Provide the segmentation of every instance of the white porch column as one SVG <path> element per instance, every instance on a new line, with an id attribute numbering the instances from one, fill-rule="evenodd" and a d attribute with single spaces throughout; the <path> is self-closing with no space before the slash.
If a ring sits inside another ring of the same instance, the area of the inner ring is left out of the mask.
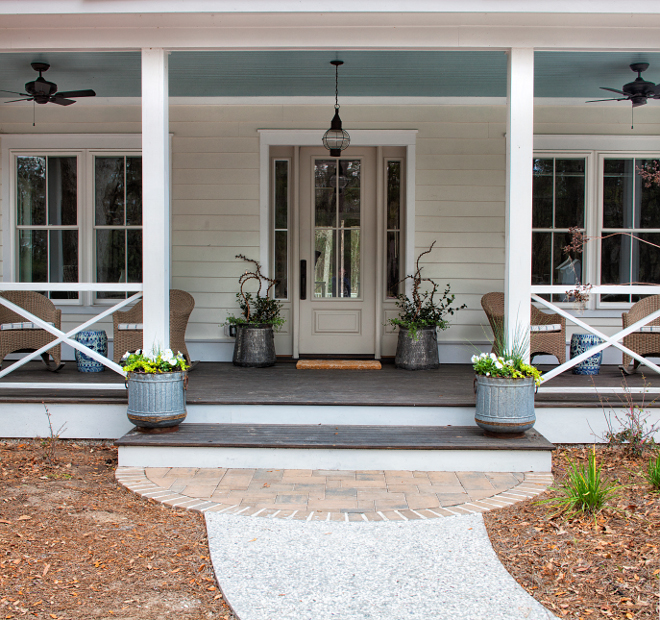
<path id="1" fill-rule="evenodd" d="M 534 72 L 534 50 L 526 48 L 511 48 L 508 55 L 506 168 L 505 266 L 505 281 L 504 285 L 505 301 L 505 327 L 507 342 L 511 343 L 517 333 L 529 331 L 530 318 L 531 270 L 532 188 Z"/>
<path id="2" fill-rule="evenodd" d="M 161 48 L 143 48 L 142 53 L 141 72 L 142 100 L 143 230 L 143 295 L 144 350 L 149 350 L 153 347 L 165 349 L 169 347 L 169 302 L 170 268 L 170 186 L 168 90 L 168 52 Z"/>

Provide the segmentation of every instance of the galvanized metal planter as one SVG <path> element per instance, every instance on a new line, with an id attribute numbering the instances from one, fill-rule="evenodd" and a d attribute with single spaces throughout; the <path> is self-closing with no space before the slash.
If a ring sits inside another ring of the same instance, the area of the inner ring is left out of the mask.
<path id="1" fill-rule="evenodd" d="M 180 424 L 186 417 L 186 398 L 187 372 L 152 373 L 143 373 L 129 372 L 127 377 L 128 397 L 128 407 L 127 414 L 130 421 L 137 427 L 145 430 L 172 429 Z"/>
<path id="2" fill-rule="evenodd" d="M 421 370 L 434 369 L 439 367 L 439 363 L 437 343 L 437 333 L 435 327 L 426 327 L 420 330 L 417 330 L 414 338 L 409 330 L 400 327 L 395 362 L 396 367 L 408 370 Z"/>
<path id="3" fill-rule="evenodd" d="M 491 377 L 476 374 L 476 405 L 475 420 L 478 426 L 488 434 L 499 435 L 510 437 L 520 436 L 527 430 L 531 429 L 535 422 L 534 402 L 535 386 L 533 377 L 518 379 Z"/>
<path id="4" fill-rule="evenodd" d="M 268 367 L 276 364 L 276 354 L 275 350 L 273 326 L 269 324 L 247 324 L 243 325 L 237 325 L 237 330 L 233 356 L 233 364 L 242 367 Z"/>

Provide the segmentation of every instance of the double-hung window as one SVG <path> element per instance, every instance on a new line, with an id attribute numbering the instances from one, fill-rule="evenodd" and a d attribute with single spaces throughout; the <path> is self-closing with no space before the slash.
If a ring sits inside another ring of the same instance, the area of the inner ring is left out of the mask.
<path id="1" fill-rule="evenodd" d="M 37 283 L 69 283 L 88 282 L 111 283 L 138 283 L 142 281 L 142 164 L 138 136 L 3 136 L 3 273 L 4 280 Z M 65 292 L 48 292 L 47 296 L 61 304 L 81 304 L 108 303 L 110 299 L 124 298 L 126 294 L 121 292 L 101 293 L 82 293 L 73 290 Z"/>
<path id="2" fill-rule="evenodd" d="M 536 152 L 533 165 L 532 284 L 562 285 L 568 292 L 580 285 L 617 285 L 660 284 L 660 183 L 644 178 L 643 170 L 654 170 L 655 162 L 660 161 L 660 153 L 603 149 L 595 150 Z M 623 288 L 620 294 L 591 295 L 587 308 L 626 308 L 642 296 L 627 294 Z M 552 295 L 554 302 L 571 302 L 571 297 L 564 293 Z M 574 243 L 583 234 L 586 243 Z M 598 138 L 605 145 L 607 139 Z"/>

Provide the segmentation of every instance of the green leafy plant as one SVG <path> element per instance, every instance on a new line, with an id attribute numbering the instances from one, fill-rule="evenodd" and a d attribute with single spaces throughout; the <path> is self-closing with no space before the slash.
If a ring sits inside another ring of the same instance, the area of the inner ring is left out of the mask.
<path id="1" fill-rule="evenodd" d="M 154 374 L 173 372 L 181 372 L 189 369 L 184 357 L 179 351 L 175 356 L 170 348 L 163 351 L 158 350 L 148 353 L 138 349 L 134 354 L 127 353 L 122 359 L 123 367 L 124 371 L 141 373 Z"/>
<path id="2" fill-rule="evenodd" d="M 420 254 L 416 261 L 416 270 L 414 274 L 406 276 L 400 283 L 410 279 L 413 283 L 411 298 L 404 294 L 398 295 L 395 303 L 400 312 L 399 317 L 389 319 L 389 323 L 393 326 L 409 330 L 413 339 L 417 340 L 417 332 L 426 327 L 435 327 L 445 331 L 449 326 L 446 316 L 453 315 L 455 311 L 468 307 L 464 304 L 456 309 L 452 307 L 456 296 L 450 293 L 450 287 L 448 283 L 442 296 L 438 293 L 439 285 L 433 280 L 429 278 L 423 278 L 421 274 L 420 259 L 431 252 L 436 242 L 435 240 L 428 249 Z M 422 291 L 421 287 L 423 282 L 431 283 L 431 289 Z"/>
<path id="3" fill-rule="evenodd" d="M 226 324 L 232 325 L 263 324 L 271 325 L 278 330 L 286 321 L 281 315 L 282 303 L 270 296 L 271 290 L 278 281 L 267 277 L 261 273 L 261 264 L 240 254 L 235 256 L 254 265 L 254 271 L 246 271 L 239 279 L 240 291 L 235 295 L 242 314 L 237 317 L 230 315 L 226 320 Z M 252 280 L 256 281 L 258 286 L 255 294 L 245 291 L 246 284 Z M 265 287 L 265 295 L 261 293 Z"/>
<path id="4" fill-rule="evenodd" d="M 621 487 L 606 480 L 602 477 L 601 467 L 597 466 L 596 461 L 595 448 L 589 454 L 588 461 L 586 465 L 575 462 L 569 462 L 569 469 L 567 477 L 560 485 L 559 490 L 562 496 L 540 501 L 546 503 L 558 506 L 561 512 L 566 512 L 569 517 L 579 514 L 590 514 L 594 515 L 599 512 L 608 504 L 610 500 L 617 496 Z"/>
<path id="5" fill-rule="evenodd" d="M 656 453 L 655 458 L 651 457 L 649 460 L 648 467 L 646 475 L 647 480 L 651 486 L 655 491 L 660 492 L 660 453 Z"/>
<path id="6" fill-rule="evenodd" d="M 508 342 L 502 330 L 498 330 L 494 333 L 493 352 L 473 355 L 471 359 L 475 373 L 481 376 L 518 379 L 533 377 L 536 385 L 540 385 L 541 379 L 541 373 L 537 368 L 525 361 L 525 357 L 528 350 L 528 333 L 518 327 L 511 342 Z"/>

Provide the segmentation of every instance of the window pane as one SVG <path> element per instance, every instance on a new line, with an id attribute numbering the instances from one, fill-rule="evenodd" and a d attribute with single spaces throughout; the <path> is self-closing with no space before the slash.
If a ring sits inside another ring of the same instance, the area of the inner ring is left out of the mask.
<path id="1" fill-rule="evenodd" d="M 78 261 L 78 230 L 51 230 L 49 233 L 49 247 L 50 263 L 49 270 L 50 282 L 78 282 L 79 278 Z M 50 292 L 50 299 L 78 299 L 78 293 L 74 291 L 67 292 Z"/>
<path id="2" fill-rule="evenodd" d="M 77 157 L 48 157 L 48 225 L 77 225 Z"/>
<path id="3" fill-rule="evenodd" d="M 126 282 L 126 251 L 125 242 L 126 234 L 124 230 L 113 230 L 103 229 L 96 231 L 96 282 L 108 283 Z M 117 292 L 98 292 L 96 296 L 100 299 L 124 298 L 124 294 Z"/>
<path id="4" fill-rule="evenodd" d="M 386 254 L 387 258 L 386 273 L 386 297 L 393 298 L 399 294 L 399 284 L 401 279 L 400 272 L 400 247 L 399 243 L 400 235 L 399 231 L 389 231 L 387 234 L 387 241 Z"/>
<path id="5" fill-rule="evenodd" d="M 339 229 L 339 251 L 341 259 L 340 272 L 340 278 L 341 284 L 338 290 L 335 291 L 333 285 L 333 297 L 354 298 L 360 297 L 360 230 L 354 230 Z"/>
<path id="6" fill-rule="evenodd" d="M 138 283 L 142 282 L 142 230 L 127 230 L 127 241 L 128 245 L 127 250 L 127 282 L 132 283 Z"/>
<path id="7" fill-rule="evenodd" d="M 124 225 L 124 157 L 96 157 L 95 162 L 95 201 L 96 225 Z"/>
<path id="8" fill-rule="evenodd" d="M 634 161 L 630 159 L 622 160 L 606 159 L 604 163 L 603 196 L 603 228 L 619 228 L 632 226 L 633 182 Z"/>
<path id="9" fill-rule="evenodd" d="M 126 157 L 126 225 L 142 225 L 142 157 Z"/>
<path id="10" fill-rule="evenodd" d="M 399 229 L 400 225 L 401 186 L 401 161 L 389 161 L 387 169 L 387 229 Z"/>
<path id="11" fill-rule="evenodd" d="M 540 232 L 534 232 L 532 235 L 532 283 L 538 285 L 547 285 L 552 284 L 552 254 L 552 233 Z"/>
<path id="12" fill-rule="evenodd" d="M 568 254 L 562 249 L 571 243 L 571 233 L 565 233 L 557 232 L 553 234 L 554 254 L 554 261 L 553 278 L 555 284 L 559 284 L 574 285 L 582 283 L 582 275 L 583 267 L 582 262 L 583 254 Z"/>
<path id="13" fill-rule="evenodd" d="M 630 282 L 631 260 L 631 252 L 630 237 L 620 235 L 616 235 L 602 240 L 601 245 L 601 284 L 626 284 Z M 630 295 L 602 295 L 600 300 L 610 302 L 630 302 Z"/>
<path id="14" fill-rule="evenodd" d="M 288 226 L 288 161 L 279 160 L 275 162 L 275 229 L 286 229 Z"/>
<path id="15" fill-rule="evenodd" d="M 319 160 L 315 162 L 315 226 L 336 226 L 336 201 L 335 197 L 336 185 L 336 165 L 334 160 L 331 161 Z"/>
<path id="16" fill-rule="evenodd" d="M 577 226 L 581 228 L 584 227 L 585 193 L 585 178 L 584 174 L 585 166 L 584 160 L 561 160 L 557 159 L 555 163 L 556 176 L 555 181 L 555 217 L 554 228 L 567 228 Z"/>
<path id="17" fill-rule="evenodd" d="M 633 277 L 633 281 L 642 284 L 656 284 L 660 283 L 660 246 L 660 233 L 646 233 L 638 235 L 639 239 L 634 240 L 634 245 L 635 255 L 639 257 L 635 264 L 635 270 L 637 273 L 637 278 Z"/>
<path id="18" fill-rule="evenodd" d="M 338 201 L 339 209 L 339 226 L 348 227 L 360 227 L 360 161 L 351 161 L 341 160 L 339 164 L 340 175 L 338 181 L 339 197 Z"/>
<path id="19" fill-rule="evenodd" d="M 550 228 L 553 224 L 553 159 L 535 159 L 533 170 L 533 227 L 538 228 Z"/>
<path id="20" fill-rule="evenodd" d="M 635 215 L 636 221 L 636 226 L 643 228 L 660 228 L 660 186 L 654 182 L 649 183 L 642 180 L 638 173 L 636 204 L 637 211 Z M 652 169 L 654 160 L 636 160 L 636 164 L 638 168 L 645 168 Z"/>
<path id="21" fill-rule="evenodd" d="M 335 244 L 336 234 L 334 230 L 316 230 L 315 237 L 314 297 L 326 298 L 335 296 L 333 292 L 335 280 Z"/>
<path id="22" fill-rule="evenodd" d="M 48 282 L 48 264 L 47 231 L 43 230 L 18 230 L 18 244 L 19 248 L 18 255 L 19 262 L 18 269 L 18 277 L 20 282 Z"/>
<path id="23" fill-rule="evenodd" d="M 46 225 L 46 157 L 17 157 L 17 225 Z"/>
<path id="24" fill-rule="evenodd" d="M 287 261 L 288 256 L 287 241 L 287 231 L 275 231 L 275 266 L 274 277 L 277 281 L 274 290 L 274 296 L 278 299 L 287 299 L 288 295 L 287 288 L 288 262 Z"/>

